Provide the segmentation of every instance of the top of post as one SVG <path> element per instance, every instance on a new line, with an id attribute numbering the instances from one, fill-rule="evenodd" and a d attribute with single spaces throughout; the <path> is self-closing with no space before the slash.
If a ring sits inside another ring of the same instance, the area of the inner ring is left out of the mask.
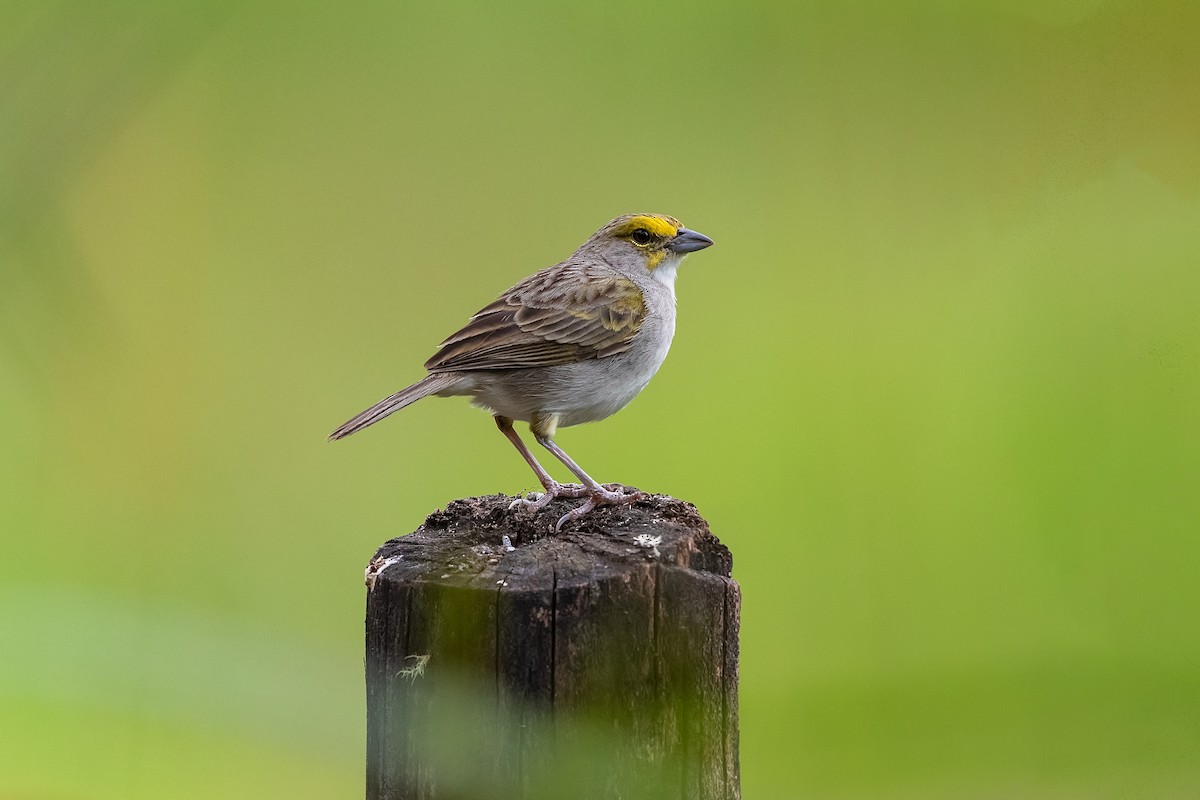
<path id="1" fill-rule="evenodd" d="M 462 586 L 503 588 L 530 580 L 541 584 L 550 574 L 558 585 L 586 582 L 628 570 L 631 566 L 652 564 L 709 573 L 726 578 L 731 577 L 732 555 L 710 531 L 707 523 L 692 504 L 663 495 L 651 495 L 631 505 L 599 508 L 558 534 L 553 532 L 554 522 L 570 501 L 557 501 L 536 515 L 509 506 L 515 498 L 500 494 L 456 500 L 430 515 L 414 533 L 389 540 L 377 551 L 366 573 L 369 588 L 379 579 L 432 582 Z"/>

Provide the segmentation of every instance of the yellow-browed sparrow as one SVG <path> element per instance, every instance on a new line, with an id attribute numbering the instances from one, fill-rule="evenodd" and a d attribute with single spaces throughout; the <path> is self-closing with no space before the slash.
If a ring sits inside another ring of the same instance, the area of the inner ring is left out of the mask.
<path id="1" fill-rule="evenodd" d="M 428 395 L 472 397 L 474 404 L 492 411 L 497 425 L 532 468 L 545 490 L 533 500 L 519 499 L 512 504 L 539 511 L 557 497 L 588 498 L 557 521 L 556 529 L 602 505 L 631 503 L 643 495 L 609 490 L 592 479 L 552 440 L 557 428 L 604 419 L 624 407 L 645 387 L 666 357 L 675 329 L 675 283 L 677 266 L 688 253 L 711 246 L 712 240 L 663 214 L 634 214 L 618 217 L 593 234 L 572 256 L 521 281 L 475 315 L 424 364 L 429 375 L 350 419 L 328 437 L 339 440 Z M 578 478 L 581 484 L 558 484 L 541 466 L 513 428 L 513 420 L 528 421 L 534 437 Z"/>

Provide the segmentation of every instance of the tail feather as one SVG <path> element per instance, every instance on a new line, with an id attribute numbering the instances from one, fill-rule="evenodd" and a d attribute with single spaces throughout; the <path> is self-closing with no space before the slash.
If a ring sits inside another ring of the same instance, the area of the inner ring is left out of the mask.
<path id="1" fill-rule="evenodd" d="M 329 435 L 328 440 L 338 440 L 350 435 L 427 396 L 449 388 L 457 382 L 457 377 L 451 374 L 435 373 L 427 376 L 416 383 L 378 402 L 346 422 Z"/>

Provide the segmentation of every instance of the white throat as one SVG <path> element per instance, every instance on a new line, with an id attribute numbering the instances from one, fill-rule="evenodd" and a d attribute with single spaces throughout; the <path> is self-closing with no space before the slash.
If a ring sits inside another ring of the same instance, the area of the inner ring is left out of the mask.
<path id="1" fill-rule="evenodd" d="M 669 289 L 673 298 L 675 294 L 675 284 L 678 266 L 686 256 L 686 254 L 670 254 L 654 269 L 650 273 L 652 278 Z"/>

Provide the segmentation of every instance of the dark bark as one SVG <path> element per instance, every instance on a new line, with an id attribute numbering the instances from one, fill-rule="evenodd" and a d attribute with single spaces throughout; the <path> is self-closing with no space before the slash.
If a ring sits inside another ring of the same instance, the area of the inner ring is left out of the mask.
<path id="1" fill-rule="evenodd" d="M 658 495 L 627 507 L 601 509 L 553 535 L 552 524 L 571 504 L 561 500 L 534 518 L 526 512 L 507 510 L 512 498 L 499 495 L 457 501 L 430 516 L 415 533 L 386 542 L 368 568 L 366 661 L 368 716 L 367 796 L 370 800 L 430 798 L 653 798 L 739 798 L 737 711 L 739 588 L 731 578 L 732 557 L 690 504 Z"/>

